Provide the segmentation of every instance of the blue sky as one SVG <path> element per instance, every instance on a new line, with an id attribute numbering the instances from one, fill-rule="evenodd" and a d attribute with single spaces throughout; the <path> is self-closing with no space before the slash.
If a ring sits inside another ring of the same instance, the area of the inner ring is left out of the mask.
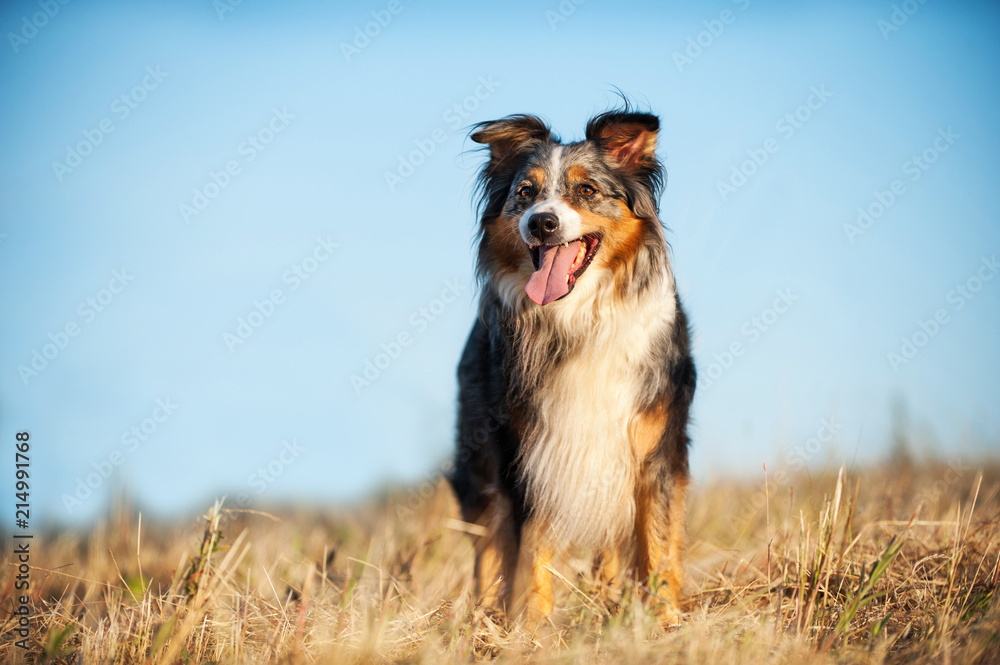
<path id="1" fill-rule="evenodd" d="M 106 509 L 110 488 L 125 484 L 144 508 L 163 515 L 198 509 L 223 492 L 257 503 L 290 499 L 341 501 L 364 496 L 389 483 L 416 483 L 435 474 L 452 449 L 457 359 L 474 315 L 471 187 L 481 157 L 465 137 L 469 124 L 521 111 L 542 115 L 566 139 L 580 138 L 587 118 L 615 103 L 615 86 L 662 117 L 659 153 L 670 174 L 660 214 L 669 228 L 679 286 L 693 324 L 701 387 L 695 399 L 692 456 L 695 480 L 807 464 L 880 459 L 889 451 L 892 400 L 904 400 L 920 447 L 967 459 L 996 454 L 1000 431 L 1000 281 L 990 263 L 1000 250 L 994 163 L 1000 147 L 997 125 L 1000 9 L 986 3 L 807 3 L 791 10 L 782 3 L 501 3 L 487 6 L 399 1 L 331 7 L 325 3 L 244 1 L 226 12 L 208 2 L 51 4 L 13 1 L 0 10 L 4 118 L 0 234 L 0 433 L 10 441 L 22 429 L 32 435 L 32 506 L 45 519 L 83 523 Z M 369 361 L 384 366 L 368 386 L 357 383 Z M 873 220 L 854 229 L 861 207 Z"/>

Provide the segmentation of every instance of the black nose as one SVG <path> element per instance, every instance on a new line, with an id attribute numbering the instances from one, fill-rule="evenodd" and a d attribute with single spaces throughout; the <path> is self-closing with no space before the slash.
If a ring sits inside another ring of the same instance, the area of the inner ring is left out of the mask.
<path id="1" fill-rule="evenodd" d="M 544 244 L 548 238 L 554 234 L 559 228 L 559 221 L 555 214 L 548 212 L 540 212 L 532 215 L 528 221 L 528 230 L 530 234 Z"/>

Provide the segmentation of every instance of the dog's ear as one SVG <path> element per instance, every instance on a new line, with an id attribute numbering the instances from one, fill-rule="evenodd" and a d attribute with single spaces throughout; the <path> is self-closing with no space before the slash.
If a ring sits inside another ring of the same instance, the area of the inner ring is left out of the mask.
<path id="1" fill-rule="evenodd" d="M 499 120 L 483 122 L 476 125 L 470 137 L 474 142 L 490 146 L 490 166 L 495 168 L 507 163 L 521 154 L 527 149 L 539 142 L 547 141 L 551 136 L 550 128 L 537 116 L 519 114 L 508 116 Z"/>
<path id="2" fill-rule="evenodd" d="M 655 168 L 656 162 L 655 151 L 660 119 L 651 114 L 619 111 L 611 111 L 597 116 L 590 120 L 586 128 L 586 138 L 597 143 L 617 166 L 629 172 Z"/>

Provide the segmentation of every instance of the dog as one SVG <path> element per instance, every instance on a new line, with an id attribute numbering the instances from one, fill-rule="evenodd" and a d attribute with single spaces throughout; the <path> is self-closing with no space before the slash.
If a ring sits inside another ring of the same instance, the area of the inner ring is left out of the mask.
<path id="1" fill-rule="evenodd" d="M 515 115 L 474 125 L 470 138 L 490 152 L 477 181 L 479 311 L 458 366 L 459 407 L 456 457 L 449 478 L 465 521 L 475 525 L 475 587 L 481 603 L 539 623 L 553 611 L 552 562 L 561 554 L 584 547 L 595 553 L 597 579 L 617 586 L 630 570 L 665 625 L 679 620 L 686 489 L 689 483 L 687 422 L 696 382 L 687 319 L 678 296 L 658 204 L 665 181 L 665 170 L 655 154 L 660 119 L 626 105 L 590 119 L 582 141 L 563 144 L 536 115 Z"/>

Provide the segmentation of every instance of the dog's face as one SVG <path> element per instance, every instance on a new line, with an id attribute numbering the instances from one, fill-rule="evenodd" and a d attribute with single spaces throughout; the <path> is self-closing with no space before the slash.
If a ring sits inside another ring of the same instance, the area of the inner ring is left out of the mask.
<path id="1" fill-rule="evenodd" d="M 490 146 L 490 160 L 480 177 L 484 192 L 479 273 L 503 292 L 543 306 L 567 297 L 586 297 L 605 287 L 627 289 L 628 282 L 642 277 L 637 272 L 650 246 L 664 243 L 655 207 L 662 180 L 662 169 L 655 156 L 658 119 L 649 114 L 614 112 L 598 116 L 588 123 L 585 141 L 563 145 L 539 119 L 531 116 L 513 116 L 480 125 L 471 139 Z M 578 283 L 586 293 L 570 295 Z"/>

